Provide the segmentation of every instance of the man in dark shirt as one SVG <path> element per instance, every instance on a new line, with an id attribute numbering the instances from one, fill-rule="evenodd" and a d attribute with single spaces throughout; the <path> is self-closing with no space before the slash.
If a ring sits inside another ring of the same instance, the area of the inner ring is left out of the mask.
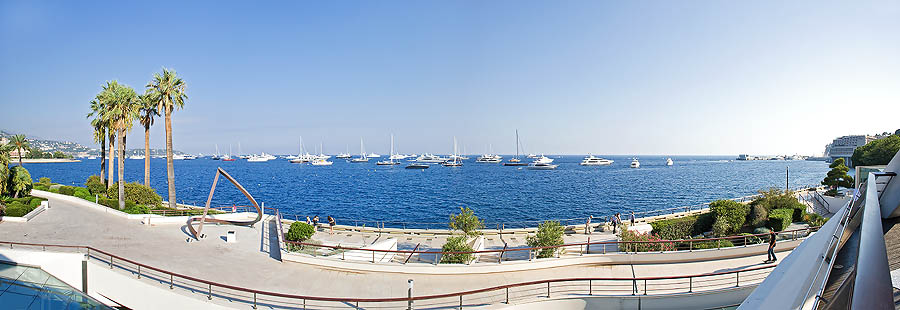
<path id="1" fill-rule="evenodd" d="M 777 261 L 777 259 L 774 252 L 774 248 L 776 243 L 776 235 L 774 231 L 770 229 L 769 237 L 768 258 L 767 262 L 773 262 Z"/>

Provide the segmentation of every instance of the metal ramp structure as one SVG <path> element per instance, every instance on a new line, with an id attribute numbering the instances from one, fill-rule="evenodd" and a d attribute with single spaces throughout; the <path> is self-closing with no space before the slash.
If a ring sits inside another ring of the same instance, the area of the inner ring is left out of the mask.
<path id="1" fill-rule="evenodd" d="M 819 231 L 796 248 L 747 298 L 737 309 L 792 309 L 815 310 L 850 309 L 900 309 L 900 291 L 892 285 L 890 272 L 900 270 L 900 180 L 897 176 L 900 171 L 900 152 L 898 152 L 882 172 L 873 172 L 868 175 L 868 180 L 857 188 L 852 199 L 831 218 Z"/>
<path id="2" fill-rule="evenodd" d="M 197 216 L 189 217 L 187 221 L 187 227 L 196 241 L 203 236 L 201 233 L 204 223 L 208 223 L 225 224 L 251 227 L 262 219 L 263 212 L 256 200 L 252 197 L 246 189 L 242 186 L 232 177 L 220 167 L 218 167 L 202 216 Z M 212 198 L 216 188 L 218 179 L 220 175 L 224 176 L 230 182 L 249 200 L 257 212 L 256 218 L 252 220 L 233 220 L 210 218 L 208 215 Z M 197 228 L 193 228 L 195 223 L 198 223 Z"/>

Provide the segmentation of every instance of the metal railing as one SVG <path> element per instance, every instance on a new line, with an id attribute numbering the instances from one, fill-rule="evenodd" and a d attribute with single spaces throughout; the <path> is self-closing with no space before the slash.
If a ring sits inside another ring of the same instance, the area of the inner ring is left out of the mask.
<path id="1" fill-rule="evenodd" d="M 860 236 L 858 255 L 855 278 L 851 295 L 851 309 L 894 309 L 893 291 L 882 222 L 880 194 L 877 188 L 877 178 L 885 176 L 893 177 L 897 173 L 889 172 L 869 173 L 866 189 L 865 204 L 861 226 L 859 230 Z"/>
<path id="2" fill-rule="evenodd" d="M 564 253 L 572 253 L 579 256 L 589 254 L 634 253 L 688 251 L 707 249 L 719 249 L 733 247 L 744 247 L 756 244 L 763 244 L 767 233 L 710 238 L 649 241 L 615 241 L 583 242 L 571 243 L 553 246 L 531 247 L 517 247 L 509 248 L 468 251 L 418 250 L 418 246 L 412 250 L 369 249 L 362 247 L 351 247 L 339 245 L 330 245 L 284 240 L 280 240 L 285 244 L 287 249 L 296 249 L 303 253 L 316 257 L 323 257 L 346 260 L 346 252 L 351 251 L 371 252 L 367 257 L 371 256 L 371 263 L 379 263 L 375 256 L 384 257 L 392 254 L 391 262 L 399 255 L 398 261 L 403 261 L 405 265 L 413 256 L 417 256 L 417 261 L 423 261 L 432 264 L 439 264 L 442 258 L 448 255 L 462 255 L 470 260 L 466 264 L 476 262 L 481 255 L 496 255 L 497 257 L 490 256 L 487 263 L 492 264 L 500 264 L 504 261 L 523 260 L 534 260 L 542 253 L 552 252 L 552 256 L 559 257 Z M 799 229 L 789 230 L 775 233 L 780 242 L 797 240 L 808 237 L 811 233 L 817 231 L 819 226 Z M 515 253 L 526 254 L 517 259 Z M 354 260 L 360 260 L 355 255 Z M 422 259 L 423 256 L 431 258 Z"/>
<path id="3" fill-rule="evenodd" d="M 823 294 L 837 255 L 839 251 L 839 247 L 844 235 L 846 226 L 850 219 L 850 217 L 853 201 L 849 201 L 844 209 L 844 213 L 839 220 L 834 231 L 831 232 L 831 237 L 825 251 L 822 255 L 822 261 L 819 266 L 813 279 L 817 279 L 820 273 L 825 272 L 819 284 L 819 288 L 816 293 L 815 300 L 812 301 L 812 307 L 807 309 L 818 309 L 818 305 L 821 299 Z M 805 304 L 808 299 L 814 286 L 811 285 L 807 290 L 803 299 Z M 830 256 L 827 252 L 832 251 Z"/>
<path id="4" fill-rule="evenodd" d="M 359 309 L 362 303 L 374 304 L 379 307 L 405 308 L 415 302 L 430 302 L 435 306 L 464 308 L 468 299 L 470 306 L 482 306 L 486 303 L 501 303 L 510 304 L 515 301 L 529 301 L 539 298 L 560 296 L 618 296 L 628 298 L 656 294 L 687 294 L 697 292 L 705 292 L 756 285 L 762 281 L 774 264 L 728 271 L 686 275 L 654 277 L 587 277 L 548 279 L 488 287 L 479 289 L 439 294 L 398 297 L 375 298 L 327 297 L 280 293 L 237 286 L 202 279 L 144 264 L 89 246 L 30 243 L 0 241 L 0 244 L 11 247 L 40 248 L 45 251 L 50 248 L 68 249 L 86 253 L 88 259 L 116 270 L 129 273 L 139 280 L 149 281 L 157 285 L 167 285 L 172 290 L 177 288 L 200 298 L 217 299 L 232 305 L 236 302 L 249 305 L 255 309 L 260 306 L 275 308 L 331 308 L 342 307 Z"/>

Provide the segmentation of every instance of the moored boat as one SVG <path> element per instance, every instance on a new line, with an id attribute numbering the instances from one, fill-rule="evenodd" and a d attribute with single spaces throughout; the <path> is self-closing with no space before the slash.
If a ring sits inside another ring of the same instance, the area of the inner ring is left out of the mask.
<path id="1" fill-rule="evenodd" d="M 580 165 L 585 166 L 600 166 L 609 165 L 613 163 L 615 161 L 593 156 L 589 154 L 588 156 L 584 158 Z"/>

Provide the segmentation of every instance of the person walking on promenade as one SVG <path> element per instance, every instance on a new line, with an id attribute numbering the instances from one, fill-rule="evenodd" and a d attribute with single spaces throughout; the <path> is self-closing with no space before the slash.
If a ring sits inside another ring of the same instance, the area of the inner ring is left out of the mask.
<path id="1" fill-rule="evenodd" d="M 330 234 L 334 235 L 333 234 L 334 227 L 336 224 L 335 220 L 333 217 L 329 216 L 327 216 L 327 218 L 330 228 Z"/>
<path id="2" fill-rule="evenodd" d="M 590 214 L 589 216 L 586 223 L 585 228 L 585 234 L 591 234 L 591 229 L 590 225 L 593 218 L 592 214 L 591 216 Z"/>
<path id="3" fill-rule="evenodd" d="M 632 227 L 633 225 L 634 227 L 636 220 L 635 216 L 634 211 L 631 211 L 630 219 Z"/>
<path id="4" fill-rule="evenodd" d="M 617 231 L 616 218 L 615 214 L 610 217 L 610 223 L 613 229 L 613 234 L 616 234 Z"/>
<path id="5" fill-rule="evenodd" d="M 312 220 L 313 226 L 314 226 L 314 230 L 317 230 L 319 219 L 318 215 L 315 215 Z"/>
<path id="6" fill-rule="evenodd" d="M 773 263 L 777 261 L 777 259 L 774 252 L 774 248 L 776 243 L 776 233 L 770 228 L 769 238 L 768 257 L 767 261 L 764 263 Z"/>
<path id="7" fill-rule="evenodd" d="M 309 216 L 306 216 L 306 224 L 311 225 L 312 225 L 312 224 L 311 220 Z"/>

